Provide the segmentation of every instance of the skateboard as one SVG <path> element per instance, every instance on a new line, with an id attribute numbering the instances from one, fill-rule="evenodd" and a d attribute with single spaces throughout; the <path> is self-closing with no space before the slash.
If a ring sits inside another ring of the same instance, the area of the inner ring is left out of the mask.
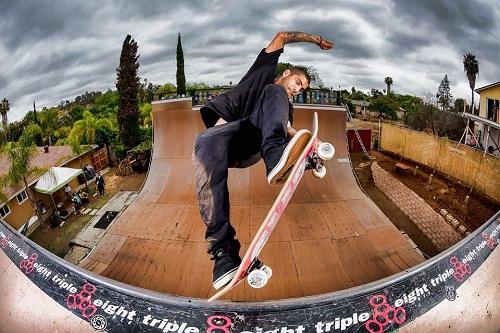
<path id="1" fill-rule="evenodd" d="M 277 223 L 287 206 L 301 179 L 306 169 L 313 169 L 314 176 L 321 178 L 326 174 L 326 170 L 324 166 L 324 161 L 331 159 L 335 153 L 334 147 L 329 143 L 321 142 L 317 139 L 318 125 L 318 117 L 315 111 L 313 118 L 312 132 L 308 132 L 309 136 L 309 140 L 298 157 L 273 205 L 253 239 L 247 250 L 237 271 L 234 277 L 226 286 L 211 297 L 207 302 L 210 302 L 218 299 L 231 290 L 243 280 L 246 278 L 250 286 L 254 288 L 261 288 L 265 286 L 272 274 L 272 269 L 259 260 L 258 256 L 269 238 Z"/>

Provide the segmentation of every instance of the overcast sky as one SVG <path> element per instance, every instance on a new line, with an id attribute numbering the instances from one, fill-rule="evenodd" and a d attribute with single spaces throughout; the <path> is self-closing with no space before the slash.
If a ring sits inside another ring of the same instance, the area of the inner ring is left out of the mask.
<path id="1" fill-rule="evenodd" d="M 175 83 L 177 33 L 181 33 L 184 52 L 186 81 L 191 82 L 205 82 L 211 84 L 225 84 L 238 81 L 247 70 L 261 49 L 266 46 L 278 31 L 305 31 L 335 41 L 334 51 L 323 51 L 313 44 L 288 44 L 279 61 L 315 66 L 326 86 L 344 89 L 354 87 L 366 91 L 385 88 L 384 77 L 393 77 L 395 91 L 419 96 L 434 95 L 445 74 L 450 78 L 452 96 L 470 98 L 470 89 L 463 71 L 462 55 L 470 51 L 478 58 L 480 72 L 475 88 L 500 81 L 500 0 L 480 0 L 288 1 L 168 1 L 161 0 L 135 1 L 67 1 L 1 0 L 0 5 L 0 99 L 6 98 L 12 103 L 8 121 L 19 120 L 37 102 L 37 109 L 56 105 L 62 100 L 71 100 L 87 91 L 115 89 L 116 72 L 122 44 L 127 34 L 131 34 L 139 46 L 140 77 L 156 84 Z"/>

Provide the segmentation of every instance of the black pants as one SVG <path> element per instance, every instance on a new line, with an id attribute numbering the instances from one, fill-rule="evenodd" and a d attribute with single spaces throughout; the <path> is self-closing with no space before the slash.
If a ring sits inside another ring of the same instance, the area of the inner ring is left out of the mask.
<path id="1" fill-rule="evenodd" d="M 227 182 L 228 174 L 228 168 L 244 168 L 254 164 L 262 157 L 268 166 L 268 152 L 279 146 L 286 146 L 287 140 L 287 125 L 289 118 L 289 102 L 285 89 L 281 86 L 272 84 L 265 87 L 260 96 L 253 113 L 247 118 L 209 128 L 201 133 L 196 140 L 193 156 L 193 162 L 195 170 L 196 187 L 201 216 L 207 227 L 205 237 L 210 243 L 208 251 L 214 251 L 221 246 L 235 238 L 236 233 L 229 220 L 230 204 Z"/>
<path id="2" fill-rule="evenodd" d="M 99 194 L 100 195 L 104 195 L 105 191 L 105 190 L 104 186 L 97 186 L 97 187 Z"/>

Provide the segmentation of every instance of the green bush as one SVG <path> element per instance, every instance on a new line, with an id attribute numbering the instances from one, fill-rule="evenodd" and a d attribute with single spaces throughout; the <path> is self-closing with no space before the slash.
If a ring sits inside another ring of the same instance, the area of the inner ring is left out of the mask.
<path id="1" fill-rule="evenodd" d="M 117 159 L 122 159 L 126 157 L 127 149 L 128 148 L 123 145 L 119 144 L 120 145 L 114 145 L 109 148 L 115 153 Z"/>

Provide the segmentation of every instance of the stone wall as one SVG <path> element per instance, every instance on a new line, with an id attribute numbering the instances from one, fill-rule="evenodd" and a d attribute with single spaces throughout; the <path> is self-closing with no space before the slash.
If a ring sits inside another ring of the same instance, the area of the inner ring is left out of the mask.
<path id="1" fill-rule="evenodd" d="M 436 212 L 420 197 L 410 189 L 383 169 L 375 162 L 371 167 L 375 185 L 395 203 L 415 224 L 424 234 L 428 238 L 429 238 L 439 251 L 443 251 L 461 240 L 462 236 L 449 224 L 445 220 L 440 214 Z"/>

